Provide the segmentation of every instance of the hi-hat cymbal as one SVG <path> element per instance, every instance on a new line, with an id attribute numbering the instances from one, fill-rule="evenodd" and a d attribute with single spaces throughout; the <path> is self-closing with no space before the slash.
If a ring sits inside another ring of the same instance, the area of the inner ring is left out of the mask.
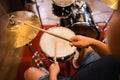
<path id="1" fill-rule="evenodd" d="M 109 7 L 116 10 L 118 5 L 118 0 L 100 0 L 104 3 Z"/>
<path id="2" fill-rule="evenodd" d="M 23 46 L 27 44 L 35 38 L 39 31 L 40 30 L 38 30 L 26 25 L 23 24 L 26 23 L 33 25 L 37 27 L 41 27 L 41 25 L 39 19 L 36 15 L 31 12 L 25 11 L 16 11 L 18 12 L 13 12 L 9 14 L 4 16 L 2 19 L 2 23 L 3 29 L 1 31 L 3 32 L 2 41 L 2 45 L 5 46 L 10 46 L 16 48 L 22 47 Z"/>

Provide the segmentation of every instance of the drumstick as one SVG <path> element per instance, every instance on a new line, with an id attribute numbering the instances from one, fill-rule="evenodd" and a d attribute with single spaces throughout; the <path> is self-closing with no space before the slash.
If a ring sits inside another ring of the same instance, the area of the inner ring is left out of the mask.
<path id="1" fill-rule="evenodd" d="M 58 62 L 57 61 L 57 43 L 55 39 L 54 44 L 54 63 Z"/>
<path id="2" fill-rule="evenodd" d="M 43 32 L 47 33 L 51 35 L 59 38 L 70 42 L 72 41 L 68 39 L 58 35 L 48 31 L 47 30 L 36 27 L 27 23 L 23 23 L 26 25 L 30 26 Z"/>

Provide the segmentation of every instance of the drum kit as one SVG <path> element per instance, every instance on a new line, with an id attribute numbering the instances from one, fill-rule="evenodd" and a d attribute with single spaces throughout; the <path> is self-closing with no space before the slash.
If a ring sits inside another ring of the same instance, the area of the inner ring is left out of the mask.
<path id="1" fill-rule="evenodd" d="M 92 16 L 92 12 L 89 6 L 86 2 L 81 0 L 82 1 L 76 0 L 77 1 L 73 0 L 68 0 L 70 1 L 66 0 L 62 1 L 63 0 L 55 0 L 53 4 L 53 12 L 56 16 L 60 17 L 60 26 L 63 26 L 68 28 L 75 32 L 76 35 L 82 35 L 90 37 L 97 39 L 99 38 L 99 31 L 95 24 L 93 19 Z M 58 4 L 55 4 L 56 3 Z"/>
<path id="2" fill-rule="evenodd" d="M 5 35 L 5 41 L 2 43 L 7 44 L 4 46 L 8 46 L 8 44 L 10 44 L 9 46 L 11 47 L 18 48 L 23 46 L 27 44 L 35 38 L 39 32 L 40 31 L 44 32 L 41 37 L 40 42 L 40 46 L 43 52 L 50 61 L 52 61 L 56 60 L 60 62 L 65 61 L 67 61 L 73 57 L 75 53 L 76 47 L 71 47 L 69 44 L 71 36 L 72 37 L 76 35 L 82 35 L 98 39 L 99 35 L 99 31 L 95 24 L 93 19 L 92 17 L 92 13 L 90 8 L 85 1 L 69 0 L 53 0 L 52 6 L 53 6 L 53 14 L 61 18 L 60 23 L 61 21 L 61 23 L 59 27 L 50 28 L 47 30 L 41 29 L 41 23 L 39 19 L 34 13 L 26 11 L 19 11 L 13 12 L 2 17 L 4 23 L 5 22 L 5 31 L 4 29 Z M 104 0 L 100 0 L 103 2 L 107 5 L 113 9 L 114 9 L 118 8 L 116 6 L 118 2 L 118 0 L 108 0 L 110 1 Z"/>

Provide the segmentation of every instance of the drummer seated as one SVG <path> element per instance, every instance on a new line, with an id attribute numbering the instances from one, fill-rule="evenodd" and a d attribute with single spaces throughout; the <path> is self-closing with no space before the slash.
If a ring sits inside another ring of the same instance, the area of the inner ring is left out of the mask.
<path id="1" fill-rule="evenodd" d="M 69 44 L 72 45 L 73 45 L 77 47 L 84 48 L 90 46 L 101 56 L 102 56 L 102 58 L 96 61 L 89 66 L 86 67 L 81 70 L 78 71 L 73 77 L 69 78 L 62 77 L 61 80 L 63 79 L 66 80 L 97 80 L 119 80 L 120 66 L 120 53 L 119 55 L 120 49 L 120 37 L 118 37 L 120 34 L 120 16 L 120 11 L 116 11 L 113 16 L 110 22 L 109 27 L 110 25 L 108 32 L 107 39 L 108 37 L 108 46 L 105 44 L 101 42 L 94 39 L 82 36 L 76 36 L 71 39 L 73 41 Z M 50 66 L 49 70 L 49 74 L 48 74 L 43 71 L 36 68 L 32 67 L 27 70 L 26 69 L 25 75 L 25 79 L 28 80 L 58 80 L 56 79 L 60 80 L 59 76 L 58 76 L 60 69 L 58 63 L 54 63 Z M 119 1 L 119 5 L 120 7 L 120 3 Z M 113 54 L 110 54 L 111 53 Z"/>
<path id="2" fill-rule="evenodd" d="M 82 60 L 82 64 L 81 68 L 82 68 L 81 70 L 85 68 L 87 66 L 89 66 L 93 64 L 93 62 L 94 62 L 99 59 L 100 59 L 100 55 L 101 57 L 105 56 L 110 55 L 110 51 L 107 45 L 102 42 L 92 38 L 82 36 L 78 35 L 79 36 L 76 36 L 70 39 L 73 41 L 69 44 L 72 46 L 74 46 L 84 49 L 85 51 L 84 57 L 86 57 Z M 42 78 L 46 80 L 49 80 L 49 78 L 48 74 L 41 70 L 34 67 L 32 67 L 28 69 L 25 73 L 25 79 L 28 80 L 38 80 L 39 76 L 40 78 L 40 80 L 42 80 Z M 50 76 L 55 75 L 53 76 L 57 76 L 57 75 L 59 72 L 60 71 L 58 63 L 54 63 L 56 64 L 52 64 L 49 69 L 50 75 Z M 64 79 L 68 79 L 68 80 L 71 78 L 67 78 L 60 76 L 59 75 L 58 80 L 62 78 Z M 80 53 L 82 51 L 81 49 Z M 54 78 L 53 80 L 55 80 Z"/>

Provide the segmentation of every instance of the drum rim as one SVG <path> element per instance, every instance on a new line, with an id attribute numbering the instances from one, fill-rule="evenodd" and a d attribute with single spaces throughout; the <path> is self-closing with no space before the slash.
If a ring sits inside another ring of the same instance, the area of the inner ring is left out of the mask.
<path id="1" fill-rule="evenodd" d="M 67 61 L 72 58 L 74 57 L 75 53 L 74 51 L 72 54 L 65 56 L 61 57 L 57 57 L 57 61 L 60 62 Z M 46 54 L 43 55 L 47 56 L 48 60 L 50 60 L 52 63 L 54 61 L 54 57 L 51 57 Z M 44 53 L 44 52 L 43 51 L 43 53 Z"/>
<path id="2" fill-rule="evenodd" d="M 54 4 L 56 4 L 58 6 L 62 7 L 66 7 L 71 5 L 77 0 L 72 0 L 72 2 L 66 5 L 61 5 L 55 2 L 57 1 L 53 0 L 52 0 Z"/>

